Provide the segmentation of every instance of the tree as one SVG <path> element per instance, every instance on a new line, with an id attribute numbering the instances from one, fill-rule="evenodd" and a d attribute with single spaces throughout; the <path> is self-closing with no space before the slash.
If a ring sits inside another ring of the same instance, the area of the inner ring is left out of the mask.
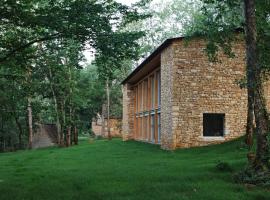
<path id="1" fill-rule="evenodd" d="M 145 35 L 139 40 L 140 48 L 140 52 L 143 57 L 147 57 L 155 48 L 168 38 L 177 37 L 185 35 L 186 31 L 189 27 L 191 23 L 197 16 L 202 3 L 198 0 L 183 0 L 180 2 L 177 0 L 168 0 L 164 1 L 158 0 L 160 1 L 150 1 L 146 3 L 143 7 L 144 11 L 149 15 L 149 17 L 138 21 L 135 21 L 127 26 L 126 29 L 134 31 L 139 30 L 145 32 Z"/>
<path id="2" fill-rule="evenodd" d="M 114 1 L 106 0 L 81 0 L 75 1 L 71 0 L 55 1 L 25 1 L 5 0 L 0 3 L 1 18 L 0 27 L 0 73 L 3 73 L 0 80 L 0 87 L 2 95 L 7 93 L 6 98 L 0 101 L 4 103 L 0 108 L 6 111 L 5 116 L 2 120 L 1 136 L 10 126 L 12 131 L 20 131 L 19 138 L 27 132 L 23 129 L 28 126 L 28 130 L 29 146 L 31 146 L 31 140 L 35 122 L 48 122 L 56 123 L 58 128 L 58 143 L 62 145 L 68 145 L 72 142 L 71 138 L 78 141 L 74 135 L 77 135 L 80 122 L 80 114 L 83 109 L 80 105 L 81 102 L 87 100 L 79 92 L 78 80 L 80 80 L 80 75 L 82 57 L 81 54 L 87 44 L 96 50 L 106 55 L 105 50 L 113 52 L 113 48 L 122 44 L 134 46 L 138 37 L 140 37 L 141 33 L 124 31 L 116 33 L 115 30 L 119 27 L 145 16 L 138 11 L 138 6 L 131 7 L 125 6 Z M 122 51 L 126 54 L 132 54 L 128 47 L 126 51 L 117 49 L 113 57 L 121 57 Z M 12 146 L 8 136 L 3 137 L 3 143 L 8 143 Z M 12 86 L 13 91 L 9 91 L 7 86 Z M 11 127 L 16 123 L 17 130 Z M 9 84 L 12 78 L 14 84 Z M 12 95 L 17 92 L 19 95 Z M 20 108 L 20 112 L 15 109 Z M 11 131 L 7 132 L 11 135 Z M 27 112 L 28 117 L 26 122 Z"/>
<path id="3" fill-rule="evenodd" d="M 264 78 L 269 70 L 269 60 L 265 56 L 270 54 L 269 48 L 265 42 L 269 39 L 269 21 L 266 16 L 269 16 L 269 4 L 267 0 L 256 4 L 254 0 L 246 0 L 243 2 L 239 0 L 228 0 L 224 1 L 210 0 L 203 0 L 204 5 L 202 9 L 202 15 L 199 22 L 195 22 L 194 26 L 191 29 L 194 35 L 202 35 L 207 38 L 208 43 L 206 49 L 210 59 L 215 61 L 218 60 L 217 53 L 221 48 L 228 56 L 233 57 L 234 55 L 231 47 L 233 42 L 238 40 L 240 35 L 235 33 L 235 30 L 241 28 L 245 29 L 244 33 L 246 40 L 246 85 L 248 93 L 248 107 L 247 130 L 248 143 L 251 144 L 252 136 L 253 113 L 254 113 L 257 136 L 257 142 L 256 155 L 255 159 L 251 159 L 248 170 L 244 172 L 245 176 L 241 176 L 242 181 L 255 180 L 255 177 L 261 177 L 261 180 L 266 180 L 270 170 L 269 159 L 269 143 L 268 139 L 269 129 L 268 115 L 265 102 L 263 87 Z M 247 180 L 244 177 L 249 176 Z"/>

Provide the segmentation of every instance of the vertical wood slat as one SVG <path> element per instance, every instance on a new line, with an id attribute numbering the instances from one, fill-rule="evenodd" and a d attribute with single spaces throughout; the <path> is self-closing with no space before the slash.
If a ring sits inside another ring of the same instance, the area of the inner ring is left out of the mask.
<path id="1" fill-rule="evenodd" d="M 151 122 L 152 124 L 152 119 L 151 110 L 153 109 L 155 110 L 154 115 L 154 142 L 158 144 L 158 106 L 159 108 L 158 101 L 158 77 L 159 79 L 158 73 L 160 73 L 160 69 L 158 68 L 135 85 L 133 86 L 136 88 L 135 91 L 134 122 L 135 138 L 140 140 L 151 141 L 152 131 Z M 148 116 L 144 116 L 144 114 L 145 110 L 146 111 L 150 112 Z M 153 108 L 152 107 L 152 98 L 154 98 L 154 99 Z M 152 89 L 152 84 L 154 84 L 154 88 L 153 86 L 154 91 Z M 154 79 L 154 83 L 152 83 L 152 78 Z M 152 97 L 153 91 L 155 95 Z M 138 117 L 136 117 L 136 114 L 138 114 Z M 139 114 L 142 113 L 142 115 Z"/>
<path id="2" fill-rule="evenodd" d="M 149 76 L 147 77 L 148 81 L 148 105 L 147 109 L 150 113 L 151 107 L 151 91 L 150 93 L 151 89 L 150 91 L 151 85 L 151 76 Z M 148 132 L 148 141 L 151 141 L 151 120 L 150 122 L 151 118 L 151 114 L 149 113 L 148 117 L 147 121 L 148 119 L 148 128 L 147 126 Z"/>
<path id="3" fill-rule="evenodd" d="M 155 108 L 155 112 L 154 121 L 155 119 L 154 128 L 155 131 L 154 136 L 155 134 L 154 139 L 156 144 L 158 142 L 157 135 L 158 128 L 157 123 L 157 106 L 158 108 L 157 101 L 157 83 L 158 85 L 157 78 L 157 72 L 155 72 L 154 77 L 154 81 L 155 87 L 154 85 L 155 95 L 154 93 L 155 97 L 154 95 L 155 103 L 154 101 Z"/>
<path id="4" fill-rule="evenodd" d="M 143 104 L 142 100 L 143 96 L 142 89 L 142 83 L 140 83 L 140 113 L 142 112 L 143 108 Z M 142 127 L 143 123 L 141 118 L 141 113 L 140 116 L 139 117 L 140 121 L 139 119 L 140 123 L 140 128 L 139 135 L 139 139 L 142 139 Z"/>
<path id="5" fill-rule="evenodd" d="M 145 111 L 148 111 L 148 95 L 149 97 L 148 90 L 148 77 L 145 81 L 145 89 L 146 97 L 145 102 L 146 106 L 145 107 Z M 146 130 L 145 137 L 146 142 L 148 139 L 148 116 L 143 117 L 145 118 L 145 132 Z"/>
<path id="6" fill-rule="evenodd" d="M 137 87 L 134 87 L 135 94 L 134 101 L 134 137 L 136 140 L 137 136 L 137 120 L 136 116 L 137 110 Z"/>
<path id="7" fill-rule="evenodd" d="M 141 87 L 139 83 L 138 88 L 138 113 L 140 113 L 141 107 L 141 94 L 140 96 L 141 92 L 140 87 Z M 137 137 L 139 140 L 140 134 L 140 115 L 138 115 L 138 130 Z"/>

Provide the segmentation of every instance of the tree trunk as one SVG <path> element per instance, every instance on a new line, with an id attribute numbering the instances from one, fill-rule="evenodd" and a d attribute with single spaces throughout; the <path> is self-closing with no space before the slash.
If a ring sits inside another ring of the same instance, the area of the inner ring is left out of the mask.
<path id="1" fill-rule="evenodd" d="M 74 127 L 74 141 L 75 145 L 78 145 L 78 131 L 76 127 Z"/>
<path id="2" fill-rule="evenodd" d="M 255 161 L 253 167 L 257 170 L 265 170 L 267 167 L 269 149 L 268 145 L 267 136 L 269 130 L 268 125 L 268 116 L 264 97 L 263 84 L 260 67 L 258 64 L 257 51 L 256 47 L 257 43 L 256 16 L 255 0 L 245 0 L 245 9 L 246 31 L 246 49 L 247 65 L 247 69 L 249 76 L 247 77 L 248 81 L 248 88 L 254 92 L 254 112 L 256 125 L 257 135 L 257 145 Z"/>
<path id="3" fill-rule="evenodd" d="M 107 93 L 106 91 L 107 95 L 107 127 L 108 139 L 110 140 L 112 139 L 110 131 L 110 93 L 109 84 L 109 80 L 107 77 L 106 85 Z"/>
<path id="4" fill-rule="evenodd" d="M 254 88 L 253 90 L 252 85 L 250 85 L 247 87 L 248 95 L 248 107 L 247 118 L 246 135 L 245 141 L 249 148 L 249 151 L 251 151 L 253 145 L 253 141 L 254 125 Z M 249 82 L 252 78 L 252 77 L 250 73 L 250 70 L 247 70 L 247 75 Z"/>
<path id="5" fill-rule="evenodd" d="M 102 108 L 101 119 L 102 123 L 101 134 L 104 138 L 106 136 L 105 129 L 106 124 L 105 123 L 105 119 L 106 105 L 104 104 L 102 104 Z"/>
<path id="6" fill-rule="evenodd" d="M 17 127 L 18 127 L 19 133 L 18 140 L 19 138 L 19 149 L 22 149 L 23 146 L 22 141 L 23 130 L 20 122 L 19 121 L 18 116 L 17 118 L 16 114 L 13 114 L 16 116 L 14 116 Z"/>
<path id="7" fill-rule="evenodd" d="M 63 146 L 64 146 L 64 141 L 65 143 L 64 136 L 64 129 L 66 129 L 66 122 L 65 111 L 64 107 L 65 107 L 64 103 L 65 105 L 64 99 L 61 103 L 61 116 L 62 114 L 61 121 L 61 125 L 62 129 L 60 133 L 60 145 Z"/>
<path id="8" fill-rule="evenodd" d="M 263 86 L 260 74 L 256 74 L 256 88 L 257 86 L 255 93 L 255 102 L 254 107 L 256 124 L 257 132 L 257 145 L 255 163 L 255 169 L 261 171 L 269 170 L 269 145 L 268 141 L 267 136 L 269 133 L 269 129 L 268 122 L 269 124 L 267 109 L 266 111 L 266 106 L 264 96 Z"/>
<path id="9" fill-rule="evenodd" d="M 53 97 L 54 104 L 54 108 L 56 116 L 56 120 L 57 134 L 57 142 L 59 146 L 61 143 L 61 128 L 62 130 L 61 126 L 59 113 L 58 108 L 58 102 L 56 96 L 55 91 L 53 87 L 52 80 L 52 72 L 50 67 L 48 67 L 49 74 L 49 78 L 47 79 L 49 79 L 50 87 Z"/>
<path id="10" fill-rule="evenodd" d="M 28 113 L 28 129 L 29 133 L 28 140 L 28 148 L 31 149 L 32 149 L 33 132 L 33 124 L 32 124 L 33 122 L 32 113 L 31 98 L 28 98 L 28 109 L 27 107 Z"/>
<path id="11" fill-rule="evenodd" d="M 70 140 L 71 138 L 71 128 L 70 125 L 67 129 L 66 140 L 66 146 L 69 147 L 71 142 Z"/>
<path id="12" fill-rule="evenodd" d="M 72 87 L 72 78 L 71 65 L 69 65 L 69 97 L 68 101 L 69 99 L 69 105 L 68 103 L 69 109 L 69 116 L 67 132 L 66 139 L 66 146 L 69 147 L 71 142 L 71 131 L 72 127 L 71 129 L 73 123 L 72 110 L 72 96 L 73 92 Z M 67 64 L 67 60 L 66 58 L 66 62 Z"/>
<path id="13" fill-rule="evenodd" d="M 71 137 L 70 135 L 71 139 L 70 138 L 71 141 L 71 147 L 74 143 L 75 139 L 74 130 L 74 126 L 71 126 Z"/>

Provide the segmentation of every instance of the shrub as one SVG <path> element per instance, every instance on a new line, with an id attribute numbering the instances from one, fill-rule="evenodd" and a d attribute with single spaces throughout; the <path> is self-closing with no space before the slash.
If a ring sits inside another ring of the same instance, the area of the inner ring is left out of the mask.
<path id="1" fill-rule="evenodd" d="M 233 170 L 231 166 L 226 162 L 222 162 L 220 160 L 216 166 L 216 169 L 223 172 L 232 172 Z"/>
<path id="2" fill-rule="evenodd" d="M 236 183 L 240 183 L 256 185 L 261 186 L 269 187 L 270 185 L 270 172 L 258 172 L 253 170 L 253 169 L 249 167 L 244 170 L 239 172 L 234 175 L 234 180 Z"/>

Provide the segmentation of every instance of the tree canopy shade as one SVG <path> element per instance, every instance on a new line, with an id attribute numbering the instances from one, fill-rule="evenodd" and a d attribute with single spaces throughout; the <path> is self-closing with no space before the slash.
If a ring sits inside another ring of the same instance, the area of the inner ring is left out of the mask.
<path id="1" fill-rule="evenodd" d="M 143 32 L 119 30 L 125 25 L 147 16 L 138 11 L 143 1 L 131 7 L 126 6 L 111 0 L 12 0 L 2 0 L 0 4 L 0 88 L 2 94 L 7 94 L 5 98 L 1 98 L 1 110 L 5 110 L 5 115 L 1 118 L 3 126 L 0 132 L 0 140 L 5 143 L 10 139 L 11 133 L 20 130 L 19 139 L 28 132 L 29 144 L 31 144 L 32 132 L 36 122 L 49 122 L 56 123 L 58 132 L 58 143 L 62 145 L 69 145 L 72 138 L 81 123 L 81 113 L 87 112 L 90 119 L 96 107 L 85 103 L 89 96 L 83 94 L 89 85 L 82 84 L 82 79 L 86 77 L 80 72 L 82 68 L 80 64 L 83 59 L 82 52 L 87 45 L 95 49 L 96 53 L 104 62 L 108 60 L 110 65 L 110 69 L 118 67 L 117 63 L 124 58 L 136 58 L 138 45 L 135 41 L 142 36 Z M 11 127 L 16 123 L 16 128 Z M 8 119 L 10 123 L 6 123 Z"/>
<path id="2" fill-rule="evenodd" d="M 1 50 L 0 63 L 21 52 L 32 45 L 39 42 L 61 38 L 71 38 L 80 41 L 81 44 L 88 43 L 93 47 L 98 47 L 99 38 L 102 41 L 106 37 L 110 37 L 113 33 L 112 29 L 142 17 L 137 11 L 136 8 L 131 8 L 115 2 L 116 1 L 100 0 L 80 0 L 76 1 L 66 0 L 53 1 L 49 0 L 43 1 L 40 0 L 32 1 L 5 0 L 0 2 L 1 22 L 1 38 L 0 42 Z"/>

